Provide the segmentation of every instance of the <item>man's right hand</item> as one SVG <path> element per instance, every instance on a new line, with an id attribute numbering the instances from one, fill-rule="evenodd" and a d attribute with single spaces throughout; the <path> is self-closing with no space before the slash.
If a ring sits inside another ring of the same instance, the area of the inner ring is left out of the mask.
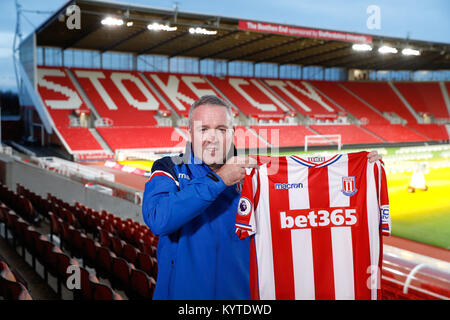
<path id="1" fill-rule="evenodd" d="M 228 186 L 234 185 L 244 179 L 246 171 L 244 170 L 247 168 L 258 168 L 256 159 L 250 157 L 246 157 L 234 156 L 226 161 L 226 162 L 216 173 L 224 182 Z"/>

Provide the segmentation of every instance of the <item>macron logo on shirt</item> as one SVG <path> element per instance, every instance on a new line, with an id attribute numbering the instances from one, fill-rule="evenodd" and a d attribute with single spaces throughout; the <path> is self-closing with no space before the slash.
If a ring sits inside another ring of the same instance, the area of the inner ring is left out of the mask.
<path id="1" fill-rule="evenodd" d="M 301 189 L 303 188 L 303 184 L 301 183 L 275 183 L 274 185 L 274 189 L 278 190 L 285 189 L 290 189 L 297 188 Z"/>

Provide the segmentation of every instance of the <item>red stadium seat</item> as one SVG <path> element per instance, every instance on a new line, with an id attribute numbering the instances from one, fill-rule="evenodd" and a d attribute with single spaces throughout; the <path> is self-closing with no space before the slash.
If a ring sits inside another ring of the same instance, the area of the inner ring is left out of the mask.
<path id="1" fill-rule="evenodd" d="M 16 278 L 13 273 L 8 266 L 5 261 L 0 260 L 0 278 L 4 278 L 4 279 L 12 281 L 16 281 Z"/>
<path id="2" fill-rule="evenodd" d="M 70 224 L 62 220 L 58 222 L 60 222 L 61 232 L 61 241 L 62 247 L 63 247 L 67 249 L 71 252 L 72 252 L 74 248 L 73 245 L 73 234 L 75 230 Z"/>
<path id="3" fill-rule="evenodd" d="M 13 242 L 14 248 L 16 245 L 16 238 L 14 233 L 16 224 L 19 217 L 14 211 L 10 210 L 6 215 L 5 231 L 5 233 L 8 229 L 13 238 Z"/>
<path id="4" fill-rule="evenodd" d="M 25 238 L 25 234 L 27 229 L 30 225 L 29 223 L 20 218 L 16 221 L 15 230 L 18 242 L 21 244 L 22 248 L 22 257 L 26 256 L 25 255 L 25 249 L 26 245 Z"/>
<path id="5" fill-rule="evenodd" d="M 444 97 L 438 82 L 395 82 L 394 84 L 403 96 L 417 113 L 429 113 L 438 119 L 449 119 L 450 117 L 449 112 L 446 106 Z"/>
<path id="6" fill-rule="evenodd" d="M 103 246 L 99 246 L 101 247 L 97 247 L 97 254 L 95 263 L 95 267 L 97 271 L 99 276 L 103 278 L 109 278 L 111 274 L 111 272 L 112 258 L 117 256 L 108 248 Z"/>
<path id="7" fill-rule="evenodd" d="M 48 214 L 49 214 L 51 222 L 50 227 L 50 235 L 52 242 L 53 240 L 53 236 L 56 235 L 61 235 L 60 225 L 57 219 L 57 217 L 54 213 L 50 211 Z"/>
<path id="8" fill-rule="evenodd" d="M 8 280 L 0 277 L 0 286 L 2 289 L 2 294 L 6 301 L 7 300 L 33 300 L 30 294 L 26 288 L 21 283 L 13 281 Z"/>
<path id="9" fill-rule="evenodd" d="M 126 243 L 123 247 L 122 253 L 122 257 L 126 259 L 129 262 L 133 264 L 135 264 L 137 259 L 137 254 L 138 252 L 135 247 L 128 243 Z"/>
<path id="10" fill-rule="evenodd" d="M 25 232 L 25 241 L 27 250 L 29 251 L 32 257 L 32 266 L 35 270 L 35 263 L 37 252 L 36 246 L 40 237 L 41 237 L 41 234 L 32 227 L 28 227 Z"/>
<path id="11" fill-rule="evenodd" d="M 92 274 L 86 269 L 82 267 L 79 267 L 80 275 L 80 289 L 73 289 L 73 294 L 74 300 L 92 300 L 94 295 L 94 283 L 99 283 L 99 282 L 96 276 Z"/>
<path id="12" fill-rule="evenodd" d="M 100 227 L 97 227 L 99 235 L 99 241 L 102 246 L 109 248 L 111 247 L 111 240 L 112 234 L 110 234 L 107 230 Z"/>
<path id="13" fill-rule="evenodd" d="M 157 273 L 157 269 L 156 260 L 149 255 L 145 253 L 141 252 L 139 252 L 137 256 L 136 265 L 137 267 L 145 272 L 150 276 L 156 279 Z"/>
<path id="14" fill-rule="evenodd" d="M 74 229 L 72 232 L 72 256 L 81 258 L 83 254 L 83 249 L 85 238 L 87 238 L 87 236 L 83 233 L 78 230 Z"/>
<path id="15" fill-rule="evenodd" d="M 111 276 L 112 274 L 111 282 L 113 287 L 127 291 L 129 289 L 130 277 L 132 269 L 135 267 L 124 259 L 119 257 L 112 257 Z"/>
<path id="16" fill-rule="evenodd" d="M 156 257 L 156 249 L 151 243 L 147 242 L 145 242 L 141 240 L 139 245 L 140 245 L 141 250 L 145 253 L 148 254 L 153 257 Z"/>
<path id="17" fill-rule="evenodd" d="M 124 246 L 126 242 L 117 237 L 113 236 L 111 238 L 112 248 L 113 252 L 118 256 L 122 256 L 123 245 Z"/>
<path id="18" fill-rule="evenodd" d="M 143 271 L 137 269 L 133 269 L 131 273 L 130 280 L 130 294 L 132 298 L 137 299 L 151 299 L 152 297 L 155 285 L 155 280 Z"/>
<path id="19" fill-rule="evenodd" d="M 91 286 L 93 290 L 93 293 L 92 298 L 95 300 L 123 300 L 123 298 L 118 294 L 113 291 L 113 289 L 106 285 L 101 283 L 91 282 Z"/>

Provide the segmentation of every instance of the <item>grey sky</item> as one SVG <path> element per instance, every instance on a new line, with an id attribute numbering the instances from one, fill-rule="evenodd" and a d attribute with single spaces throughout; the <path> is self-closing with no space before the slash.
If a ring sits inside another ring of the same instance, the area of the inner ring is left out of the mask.
<path id="1" fill-rule="evenodd" d="M 397 0 L 267 0 L 227 0 L 223 1 L 211 0 L 121 0 L 117 1 L 163 8 L 173 8 L 174 4 L 178 1 L 179 11 L 186 11 L 235 17 L 239 18 L 297 25 L 302 26 L 386 36 L 406 38 L 409 33 L 409 38 L 433 42 L 450 43 L 450 0 L 429 0 L 425 1 Z M 15 89 L 15 82 L 12 58 L 12 46 L 16 20 L 16 14 L 14 0 L 0 0 L 0 90 Z M 46 11 L 55 11 L 67 1 L 63 0 L 18 0 L 24 9 Z M 41 14 L 25 13 L 26 19 L 22 19 L 22 30 L 25 36 L 46 19 L 49 14 Z M 369 16 L 366 9 L 371 5 L 375 5 L 380 8 L 380 29 L 368 29 L 366 23 Z"/>

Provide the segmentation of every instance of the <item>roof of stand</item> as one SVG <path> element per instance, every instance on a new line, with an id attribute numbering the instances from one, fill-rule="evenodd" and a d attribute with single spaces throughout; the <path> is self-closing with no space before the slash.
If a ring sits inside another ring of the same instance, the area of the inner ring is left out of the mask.
<path id="1" fill-rule="evenodd" d="M 229 61 L 243 61 L 275 63 L 280 65 L 293 64 L 378 70 L 427 70 L 450 69 L 450 45 L 446 44 L 386 37 L 374 36 L 331 30 L 316 29 L 291 25 L 281 25 L 276 23 L 249 21 L 237 18 L 186 12 L 113 2 L 85 0 L 70 0 L 36 30 L 37 45 L 64 48 L 97 50 L 101 52 L 112 51 L 139 54 L 157 54 L 171 57 L 180 56 L 196 57 L 202 59 L 223 59 Z M 70 30 L 66 24 L 66 8 L 75 3 L 81 10 L 81 28 Z M 154 22 L 172 27 L 177 27 L 177 31 L 152 31 L 146 27 Z M 107 16 L 122 19 L 124 23 L 120 26 L 103 25 L 101 21 Z M 358 52 L 352 49 L 353 43 L 367 43 L 373 47 L 372 51 Z M 377 49 L 383 45 L 388 45 L 399 49 L 397 54 L 380 54 Z M 191 34 L 188 29 L 198 27 L 217 32 L 215 35 Z M 400 51 L 406 47 L 417 49 L 421 51 L 421 56 L 404 56 Z"/>

